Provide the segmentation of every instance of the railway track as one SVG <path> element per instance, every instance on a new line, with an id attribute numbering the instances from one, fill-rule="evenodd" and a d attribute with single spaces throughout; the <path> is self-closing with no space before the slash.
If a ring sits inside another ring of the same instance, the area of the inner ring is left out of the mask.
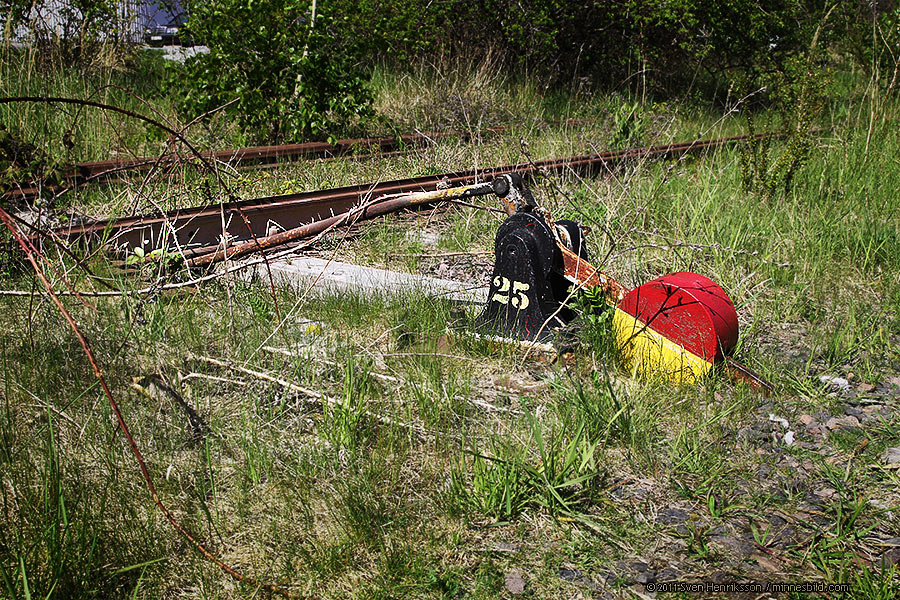
<path id="1" fill-rule="evenodd" d="M 376 154 L 392 153 L 453 137 L 472 138 L 470 132 L 456 131 L 439 132 L 422 132 L 402 135 L 371 138 L 353 138 L 338 140 L 334 143 L 320 142 L 250 147 L 201 153 L 202 158 L 209 162 L 233 166 L 272 165 L 286 160 L 309 159 L 331 159 L 355 153 Z M 3 195 L 22 200 L 33 200 L 42 192 L 61 193 L 89 183 L 118 181 L 124 172 L 146 172 L 156 168 L 164 171 L 179 166 L 193 164 L 198 161 L 198 157 L 190 154 L 172 153 L 153 157 L 141 157 L 79 163 L 63 174 L 66 186 L 49 186 L 21 185 L 6 191 Z M 500 128 L 490 128 L 483 131 L 490 134 L 498 133 Z"/>
<path id="2" fill-rule="evenodd" d="M 72 241 L 81 240 L 89 244 L 105 243 L 116 252 L 140 246 L 146 249 L 164 248 L 186 252 L 191 256 L 203 255 L 226 243 L 236 246 L 343 213 L 367 200 L 385 195 L 436 190 L 442 187 L 463 185 L 491 180 L 494 176 L 515 172 L 529 176 L 539 172 L 556 173 L 571 170 L 584 174 L 613 168 L 625 161 L 640 159 L 671 159 L 747 141 L 767 134 L 699 140 L 674 144 L 634 148 L 617 151 L 454 172 L 376 183 L 224 203 L 211 206 L 168 211 L 162 214 L 119 218 L 60 228 L 54 231 L 55 235 Z"/>
<path id="3" fill-rule="evenodd" d="M 412 148 L 421 147 L 446 139 L 455 138 L 469 141 L 476 137 L 470 130 L 447 130 L 368 138 L 350 138 L 337 140 L 333 143 L 317 142 L 249 147 L 200 153 L 203 161 L 238 167 L 274 165 L 287 160 L 310 159 L 331 159 L 353 154 L 370 155 L 384 155 L 405 152 Z M 23 200 L 33 200 L 43 192 L 58 194 L 66 192 L 86 184 L 119 181 L 124 172 L 145 172 L 155 169 L 165 171 L 179 166 L 196 164 L 200 157 L 184 153 L 170 153 L 163 155 L 78 163 L 63 174 L 64 186 L 38 186 L 27 182 L 4 191 L 3 196 Z M 486 127 L 479 131 L 478 137 L 500 135 L 510 127 Z M 563 121 L 552 121 L 553 125 L 574 125 L 585 123 L 587 119 L 571 119 Z"/>

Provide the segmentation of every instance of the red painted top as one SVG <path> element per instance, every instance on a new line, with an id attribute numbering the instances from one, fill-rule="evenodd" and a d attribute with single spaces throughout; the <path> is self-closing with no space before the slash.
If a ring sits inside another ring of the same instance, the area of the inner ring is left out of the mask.
<path id="1" fill-rule="evenodd" d="M 618 306 L 656 332 L 677 343 L 690 352 L 711 362 L 722 359 L 735 347 L 738 337 L 738 324 L 736 311 L 732 302 L 724 290 L 707 277 L 692 272 L 679 272 L 664 276 L 642 285 L 628 293 Z"/>

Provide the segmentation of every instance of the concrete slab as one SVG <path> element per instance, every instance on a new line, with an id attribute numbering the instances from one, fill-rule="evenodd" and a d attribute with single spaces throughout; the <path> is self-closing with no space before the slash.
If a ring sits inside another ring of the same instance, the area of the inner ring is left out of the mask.
<path id="1" fill-rule="evenodd" d="M 475 304 L 486 304 L 489 289 L 472 283 L 385 270 L 311 257 L 292 257 L 288 259 L 278 259 L 270 263 L 271 272 L 276 284 L 305 289 L 311 285 L 318 291 L 337 292 L 353 292 L 372 295 L 418 294 L 444 298 L 455 302 Z M 243 279 L 267 281 L 266 264 L 258 264 L 238 272 Z"/>

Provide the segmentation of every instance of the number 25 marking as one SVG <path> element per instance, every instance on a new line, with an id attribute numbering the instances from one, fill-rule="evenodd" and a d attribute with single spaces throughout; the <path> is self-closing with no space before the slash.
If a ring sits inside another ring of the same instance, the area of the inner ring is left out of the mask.
<path id="1" fill-rule="evenodd" d="M 493 279 L 493 286 L 499 289 L 490 299 L 504 305 L 511 303 L 513 307 L 522 310 L 526 309 L 529 305 L 529 299 L 524 292 L 530 289 L 530 284 L 523 282 L 515 281 L 511 281 L 505 277 L 498 276 Z"/>

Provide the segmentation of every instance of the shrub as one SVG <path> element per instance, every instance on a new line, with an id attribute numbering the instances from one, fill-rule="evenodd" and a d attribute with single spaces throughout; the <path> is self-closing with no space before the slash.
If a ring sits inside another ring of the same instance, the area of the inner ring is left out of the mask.
<path id="1" fill-rule="evenodd" d="M 357 119 L 371 116 L 371 98 L 356 60 L 359 50 L 352 40 L 344 39 L 330 14 L 321 10 L 316 13 L 308 0 L 216 0 L 191 4 L 188 26 L 195 40 L 209 47 L 209 53 L 195 55 L 176 71 L 175 82 L 183 92 L 181 108 L 196 115 L 237 99 L 225 109 L 239 122 L 252 140 L 279 142 L 326 136 Z"/>
<path id="2" fill-rule="evenodd" d="M 85 69 L 90 67 L 105 66 L 133 44 L 129 33 L 132 16 L 121 8 L 119 0 L 69 0 L 41 3 L 34 0 L 8 0 L 0 4 L 0 25 L 6 35 L 18 31 L 24 33 L 24 39 L 34 45 L 43 66 Z"/>

